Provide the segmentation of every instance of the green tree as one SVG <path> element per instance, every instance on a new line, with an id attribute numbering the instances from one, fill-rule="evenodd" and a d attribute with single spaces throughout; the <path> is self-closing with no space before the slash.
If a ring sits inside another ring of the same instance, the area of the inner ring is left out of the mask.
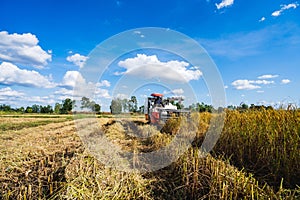
<path id="1" fill-rule="evenodd" d="M 239 108 L 242 110 L 247 110 L 248 109 L 248 105 L 244 103 L 241 103 Z"/>
<path id="2" fill-rule="evenodd" d="M 141 113 L 144 113 L 145 109 L 145 106 L 143 105 L 139 107 L 139 111 L 137 112 Z"/>
<path id="3" fill-rule="evenodd" d="M 33 111 L 32 107 L 28 106 L 27 106 L 25 110 L 25 113 L 33 113 Z"/>
<path id="4" fill-rule="evenodd" d="M 18 110 L 18 112 L 24 113 L 25 112 L 25 108 L 24 107 L 20 107 Z"/>
<path id="5" fill-rule="evenodd" d="M 95 113 L 100 113 L 101 107 L 99 104 L 95 103 L 93 108 L 95 109 L 93 111 L 97 112 Z"/>
<path id="6" fill-rule="evenodd" d="M 54 113 L 59 114 L 60 112 L 61 106 L 62 108 L 61 104 L 57 103 L 56 104 L 55 102 Z"/>
<path id="7" fill-rule="evenodd" d="M 131 99 L 129 101 L 129 111 L 132 112 L 137 112 L 138 107 L 137 104 L 137 100 L 136 96 L 131 96 Z"/>
<path id="8" fill-rule="evenodd" d="M 122 104 L 123 112 L 125 112 L 129 110 L 128 107 L 129 109 L 129 104 L 128 99 L 124 98 L 126 99 L 123 99 L 121 100 Z"/>
<path id="9" fill-rule="evenodd" d="M 46 113 L 50 114 L 54 112 L 53 111 L 52 106 L 48 105 L 46 106 L 40 106 L 40 112 L 42 113 Z"/>
<path id="10" fill-rule="evenodd" d="M 113 99 L 111 102 L 111 104 L 110 109 L 112 114 L 120 114 L 122 111 L 122 100 L 118 99 Z"/>
<path id="11" fill-rule="evenodd" d="M 66 98 L 66 99 L 62 101 L 62 106 L 60 110 L 61 115 L 62 114 L 66 114 L 70 113 L 75 105 L 75 100 L 71 100 L 70 98 Z"/>
<path id="12" fill-rule="evenodd" d="M 0 110 L 3 111 L 7 112 L 12 111 L 12 109 L 10 105 L 9 105 L 4 104 L 0 105 Z"/>
<path id="13" fill-rule="evenodd" d="M 90 99 L 86 97 L 82 97 L 81 102 L 81 109 L 88 108 L 90 108 L 90 103 L 91 105 Z"/>
<path id="14" fill-rule="evenodd" d="M 101 108 L 101 106 L 94 101 L 92 101 L 88 98 L 86 97 L 82 97 L 81 102 L 81 109 L 87 108 L 88 109 L 89 109 L 94 112 L 100 112 Z"/>
<path id="15" fill-rule="evenodd" d="M 176 102 L 175 105 L 177 108 L 178 109 L 183 109 L 184 105 L 182 103 Z"/>
<path id="16" fill-rule="evenodd" d="M 39 113 L 40 111 L 40 106 L 36 104 L 35 104 L 33 105 L 32 106 L 32 113 Z"/>

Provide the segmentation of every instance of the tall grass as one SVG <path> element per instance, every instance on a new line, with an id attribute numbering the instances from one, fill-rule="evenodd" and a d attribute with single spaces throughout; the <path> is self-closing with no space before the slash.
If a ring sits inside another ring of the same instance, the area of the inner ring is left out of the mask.
<path id="1" fill-rule="evenodd" d="M 262 109 L 260 110 L 249 110 L 244 112 L 232 111 L 227 111 L 225 125 L 222 133 L 214 150 L 216 154 L 223 155 L 230 159 L 231 163 L 240 168 L 240 169 L 244 168 L 249 172 L 253 173 L 259 180 L 264 181 L 278 189 L 282 182 L 284 187 L 293 188 L 300 185 L 300 112 L 296 110 L 270 110 Z"/>

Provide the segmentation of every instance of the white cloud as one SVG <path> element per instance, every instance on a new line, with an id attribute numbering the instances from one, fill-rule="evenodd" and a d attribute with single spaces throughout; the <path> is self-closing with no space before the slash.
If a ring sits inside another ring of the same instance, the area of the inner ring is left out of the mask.
<path id="1" fill-rule="evenodd" d="M 81 72 L 75 71 L 67 71 L 64 76 L 63 79 L 61 86 L 70 88 L 74 88 L 76 85 L 77 84 L 85 84 L 86 82 L 85 80 L 80 73 Z"/>
<path id="2" fill-rule="evenodd" d="M 19 91 L 14 90 L 9 87 L 4 87 L 6 88 L 0 88 L 0 104 L 4 104 L 15 105 L 19 107 L 22 106 L 27 106 L 33 104 L 41 104 L 45 105 L 50 104 L 50 105 L 55 103 L 56 102 L 53 97 L 55 97 L 53 95 L 45 96 L 34 96 L 31 94 L 29 94 L 29 95 Z"/>
<path id="3" fill-rule="evenodd" d="M 42 68 L 47 65 L 48 61 L 51 61 L 51 50 L 48 52 L 44 51 L 38 44 L 39 42 L 36 36 L 30 33 L 18 34 L 17 33 L 11 34 L 3 30 L 0 34 L 0 60 L 11 62 L 24 65 L 28 65 L 33 66 L 38 68 Z"/>
<path id="4" fill-rule="evenodd" d="M 260 79 L 271 79 L 276 78 L 279 76 L 277 75 L 265 74 L 267 75 L 262 75 L 257 78 Z"/>
<path id="5" fill-rule="evenodd" d="M 109 90 L 97 87 L 96 88 L 94 92 L 94 96 L 97 98 L 107 98 L 107 99 L 111 98 L 110 93 L 109 95 Z"/>
<path id="6" fill-rule="evenodd" d="M 223 1 L 218 4 L 217 3 L 215 4 L 217 8 L 218 9 L 219 9 L 233 5 L 234 1 L 235 0 L 221 0 Z"/>
<path id="7" fill-rule="evenodd" d="M 258 21 L 261 22 L 262 22 L 266 20 L 266 19 L 267 18 L 263 17 Z"/>
<path id="8" fill-rule="evenodd" d="M 10 87 L 6 87 L 4 88 L 0 88 L 0 98 L 5 97 L 19 97 L 24 95 L 24 93 L 14 90 L 13 91 Z"/>
<path id="9" fill-rule="evenodd" d="M 258 90 L 257 93 L 264 93 L 264 91 L 262 90 Z"/>
<path id="10" fill-rule="evenodd" d="M 237 80 L 233 82 L 232 81 L 232 86 L 233 86 L 238 90 L 250 90 L 262 88 L 260 86 L 252 84 L 249 80 Z"/>
<path id="11" fill-rule="evenodd" d="M 52 98 L 49 96 L 28 96 L 26 97 L 22 100 L 30 103 L 43 104 L 45 105 L 48 104 L 53 104 L 57 102 Z"/>
<path id="12" fill-rule="evenodd" d="M 272 14 L 272 16 L 276 17 L 280 15 L 282 11 L 278 10 L 279 11 L 274 11 Z"/>
<path id="13" fill-rule="evenodd" d="M 232 81 L 232 86 L 236 87 L 235 88 L 235 89 L 240 90 L 252 90 L 261 88 L 262 87 L 258 85 L 263 85 L 274 84 L 274 81 L 260 80 L 237 80 L 233 82 Z"/>
<path id="14" fill-rule="evenodd" d="M 176 89 L 172 90 L 172 93 L 176 95 L 181 95 L 185 92 L 184 91 L 181 87 L 180 89 Z"/>
<path id="15" fill-rule="evenodd" d="M 56 95 L 60 95 L 69 96 L 73 96 L 73 90 L 65 88 L 61 88 L 53 93 Z"/>
<path id="16" fill-rule="evenodd" d="M 76 71 L 67 71 L 64 76 L 61 84 L 59 85 L 63 88 L 55 92 L 55 94 L 60 95 L 70 96 L 81 97 L 85 96 L 91 98 L 110 98 L 109 91 L 109 90 L 101 88 L 102 87 L 108 87 L 110 86 L 110 82 L 106 80 L 101 81 L 100 83 L 96 83 L 86 82 L 86 81 L 80 72 Z"/>
<path id="17" fill-rule="evenodd" d="M 111 85 L 111 83 L 107 80 L 102 80 L 101 82 L 96 84 L 96 86 L 100 87 L 104 86 L 105 87 L 110 87 Z"/>
<path id="18" fill-rule="evenodd" d="M 117 93 L 115 97 L 121 99 L 128 99 L 129 98 L 128 94 L 118 93 L 118 95 Z"/>
<path id="19" fill-rule="evenodd" d="M 188 82 L 192 80 L 198 80 L 202 76 L 202 72 L 198 69 L 197 70 L 189 68 L 189 63 L 182 61 L 173 60 L 166 62 L 162 62 L 158 59 L 156 55 L 148 56 L 144 54 L 137 54 L 137 56 L 133 58 L 128 58 L 125 60 L 118 63 L 119 66 L 124 68 L 127 70 L 124 72 L 116 72 L 115 75 L 130 75 L 147 79 L 159 79 L 167 81 L 184 82 Z"/>
<path id="20" fill-rule="evenodd" d="M 284 79 L 282 80 L 281 81 L 282 84 L 287 84 L 291 82 L 289 79 Z"/>
<path id="21" fill-rule="evenodd" d="M 66 60 L 72 63 L 81 68 L 84 66 L 85 62 L 88 58 L 88 57 L 81 55 L 77 53 L 73 55 L 67 57 Z"/>
<path id="22" fill-rule="evenodd" d="M 275 82 L 274 81 L 260 80 L 257 80 L 253 81 L 249 81 L 250 83 L 259 84 L 267 85 L 270 84 L 274 84 Z"/>
<path id="23" fill-rule="evenodd" d="M 179 96 L 183 94 L 184 92 L 185 91 L 181 88 L 177 88 L 179 89 L 174 89 L 170 91 L 165 91 L 162 93 L 167 94 L 178 95 Z"/>
<path id="24" fill-rule="evenodd" d="M 47 77 L 42 75 L 36 71 L 32 70 L 31 71 L 27 70 L 20 69 L 15 65 L 11 63 L 5 62 L 4 62 L 0 64 L 0 84 L 9 85 L 15 85 L 28 86 L 42 88 L 52 88 L 56 86 L 56 84 L 51 81 L 51 77 Z"/>
<path id="25" fill-rule="evenodd" d="M 293 3 L 286 5 L 281 5 L 281 9 L 279 10 L 274 11 L 272 14 L 273 17 L 277 17 L 281 15 L 283 12 L 284 11 L 292 8 L 295 9 L 300 5 L 296 2 L 294 3 Z"/>
<path id="26" fill-rule="evenodd" d="M 140 36 L 142 38 L 146 37 L 144 36 L 146 35 L 143 35 L 141 31 L 134 31 L 133 33 Z"/>

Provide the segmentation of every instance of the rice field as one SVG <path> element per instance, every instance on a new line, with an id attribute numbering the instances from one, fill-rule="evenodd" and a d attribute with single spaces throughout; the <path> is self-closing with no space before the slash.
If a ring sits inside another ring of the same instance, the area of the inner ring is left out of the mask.
<path id="1" fill-rule="evenodd" d="M 84 137 L 77 134 L 78 128 L 90 128 L 93 122 L 98 125 L 110 141 L 125 151 L 132 152 L 150 152 L 155 151 L 169 144 L 174 138 L 178 131 L 188 130 L 191 124 L 186 124 L 178 119 L 172 119 L 161 129 L 146 123 L 143 119 L 138 117 L 125 119 L 109 117 L 100 117 L 92 121 L 88 118 L 80 117 L 75 121 L 66 116 L 39 115 L 35 116 L 0 116 L 0 199 L 300 199 L 300 111 L 294 110 L 249 110 L 244 112 L 234 111 L 226 111 L 225 123 L 220 137 L 211 154 L 201 158 L 199 149 L 209 127 L 209 123 L 215 116 L 208 113 L 193 113 L 193 117 L 197 117 L 198 128 L 192 145 L 187 151 L 171 164 L 157 171 L 141 173 L 122 172 L 106 166 L 94 157 L 82 142 Z M 96 134 L 96 130 L 90 130 L 91 134 Z M 134 137 L 136 133 L 141 137 Z M 178 127 L 179 121 L 182 126 Z"/>

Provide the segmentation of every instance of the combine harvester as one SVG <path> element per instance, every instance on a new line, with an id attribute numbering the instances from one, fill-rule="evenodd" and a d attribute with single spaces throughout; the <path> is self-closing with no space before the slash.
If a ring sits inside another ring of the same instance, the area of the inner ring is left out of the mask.
<path id="1" fill-rule="evenodd" d="M 160 124 L 164 123 L 169 119 L 173 117 L 188 116 L 190 115 L 190 111 L 179 109 L 174 105 L 170 102 L 176 103 L 177 101 L 180 105 L 183 100 L 184 99 L 181 97 L 168 97 L 167 99 L 163 99 L 163 94 L 156 93 L 152 93 L 151 96 L 146 99 L 144 108 L 145 118 L 149 123 L 156 124 Z"/>

